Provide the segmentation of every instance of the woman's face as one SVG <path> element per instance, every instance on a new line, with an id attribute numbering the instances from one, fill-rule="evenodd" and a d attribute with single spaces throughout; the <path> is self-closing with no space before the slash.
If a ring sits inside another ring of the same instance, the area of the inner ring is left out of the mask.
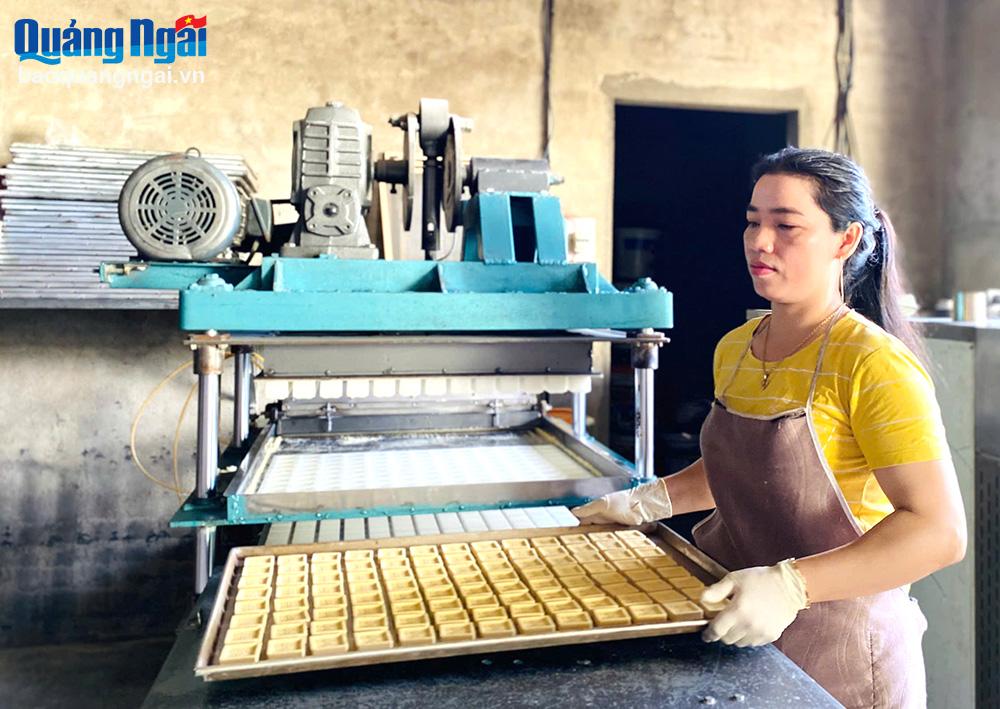
<path id="1" fill-rule="evenodd" d="M 744 250 L 755 291 L 769 301 L 781 303 L 796 303 L 815 298 L 827 298 L 831 288 L 836 288 L 844 235 L 834 231 L 829 217 L 818 205 L 813 195 L 814 184 L 810 178 L 793 175 L 765 175 L 756 182 L 747 212 L 747 226 L 744 233 Z"/>

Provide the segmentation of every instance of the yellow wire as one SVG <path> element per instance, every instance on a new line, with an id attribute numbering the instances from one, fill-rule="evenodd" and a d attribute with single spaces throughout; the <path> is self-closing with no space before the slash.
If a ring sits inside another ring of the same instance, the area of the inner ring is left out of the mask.
<path id="1" fill-rule="evenodd" d="M 178 419 L 172 443 L 172 469 L 174 482 L 173 486 L 153 476 L 140 459 L 136 441 L 139 423 L 150 403 L 165 386 L 183 371 L 192 366 L 188 360 L 179 365 L 162 380 L 146 397 L 139 407 L 133 420 L 130 431 L 130 450 L 133 461 L 142 474 L 152 483 L 166 490 L 174 492 L 178 497 L 179 501 L 183 502 L 184 491 L 181 486 L 178 457 L 179 441 L 182 424 L 194 394 L 197 389 L 197 380 L 191 387 L 182 406 Z M 263 370 L 264 357 L 256 353 L 252 353 L 253 362 Z M 224 359 L 228 359 L 233 354 L 229 353 Z"/>
<path id="2" fill-rule="evenodd" d="M 197 387 L 197 380 L 192 386 L 187 395 L 180 412 L 175 429 L 172 445 L 172 466 L 174 483 L 176 490 L 181 490 L 178 454 L 182 425 Z M 252 353 L 251 355 L 254 362 L 262 371 L 265 359 L 257 353 Z M 182 492 L 178 492 L 179 501 L 183 502 Z M 233 353 L 227 353 L 224 359 L 229 359 Z"/>
<path id="3" fill-rule="evenodd" d="M 147 396 L 140 406 L 133 420 L 130 433 L 130 450 L 133 461 L 145 477 L 158 486 L 181 495 L 180 486 L 174 487 L 152 475 L 143 464 L 140 459 L 136 443 L 138 426 L 149 404 L 162 389 L 180 373 L 190 368 L 192 363 L 188 360 L 176 368 L 161 381 Z"/>

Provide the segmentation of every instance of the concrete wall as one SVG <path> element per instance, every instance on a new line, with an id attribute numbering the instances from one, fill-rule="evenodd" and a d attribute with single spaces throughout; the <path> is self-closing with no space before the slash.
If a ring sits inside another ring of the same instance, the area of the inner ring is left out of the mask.
<path id="1" fill-rule="evenodd" d="M 0 448 L 0 645 L 38 643 L 50 640 L 129 636 L 170 631 L 190 595 L 192 535 L 168 528 L 167 522 L 178 506 L 177 496 L 148 482 L 133 465 L 129 447 L 129 427 L 145 396 L 179 364 L 190 360 L 190 353 L 181 345 L 173 313 L 64 312 L 0 311 L 0 410 L 4 411 Z M 137 435 L 137 446 L 146 465 L 158 478 L 171 479 L 170 453 L 178 412 L 194 377 L 184 371 L 150 403 Z M 193 409 L 179 445 L 182 488 L 193 487 Z"/>
<path id="2" fill-rule="evenodd" d="M 232 3 L 206 0 L 198 6 L 209 19 L 209 56 L 175 68 L 203 68 L 204 84 L 140 87 L 76 86 L 72 88 L 20 83 L 19 71 L 38 70 L 38 63 L 17 64 L 10 56 L 0 64 L 0 161 L 11 141 L 43 141 L 158 149 L 182 149 L 190 145 L 245 155 L 261 176 L 261 192 L 272 198 L 288 194 L 292 122 L 308 108 L 334 97 L 360 109 L 373 126 L 377 150 L 399 150 L 400 132 L 384 123 L 387 116 L 414 109 L 420 96 L 447 96 L 454 111 L 477 119 L 466 145 L 470 154 L 531 157 L 541 149 L 541 0 L 428 0 L 402 4 L 390 1 Z M 598 218 L 601 268 L 609 271 L 613 164 L 613 108 L 615 100 L 742 109 L 799 109 L 802 145 L 829 145 L 835 93 L 833 60 L 836 25 L 836 0 L 783 0 L 766 4 L 721 0 L 630 1 L 556 0 L 553 63 L 553 166 L 568 179 L 559 191 L 569 212 Z M 869 171 L 884 207 L 893 213 L 906 246 L 913 284 L 920 294 L 936 294 L 940 282 L 941 131 L 948 4 L 933 0 L 871 0 L 855 4 L 857 55 L 852 103 L 860 158 Z M 68 4 L 54 0 L 4 5 L 0 47 L 11 47 L 13 19 L 27 14 L 46 24 L 64 26 L 72 15 L 80 26 L 126 23 L 134 10 L 128 4 L 103 0 Z M 971 1 L 961 15 L 987 45 L 991 25 L 974 21 L 989 12 L 990 3 Z M 986 69 L 966 81 L 967 92 L 985 83 Z M 149 60 L 126 59 L 123 69 L 148 68 Z M 173 16 L 164 10 L 157 18 L 166 23 Z"/>
<path id="3" fill-rule="evenodd" d="M 987 0 L 966 0 L 954 4 L 949 42 L 951 65 L 949 75 L 953 79 L 945 134 L 949 137 L 946 173 L 949 177 L 945 193 L 945 217 L 941 236 L 949 246 L 945 254 L 944 290 L 948 295 L 956 291 L 1000 287 L 1000 212 L 997 208 L 1000 186 L 1000 87 L 995 78 L 1000 70 L 1000 44 L 996 40 L 997 29 L 1000 25 L 1000 4 Z"/>
<path id="4" fill-rule="evenodd" d="M 27 14 L 46 24 L 124 24 L 135 10 L 123 1 L 60 2 L 37 0 L 0 9 L 0 152 L 12 141 L 42 141 L 157 149 L 200 148 L 244 154 L 259 174 L 264 196 L 287 195 L 292 122 L 308 108 L 334 97 L 360 109 L 372 125 L 378 150 L 399 149 L 400 133 L 383 122 L 389 114 L 415 109 L 420 96 L 447 96 L 454 111 L 477 119 L 467 145 L 470 155 L 535 156 L 541 149 L 541 0 L 374 1 L 233 3 L 205 0 L 195 9 L 209 20 L 209 56 L 198 63 L 206 78 L 202 85 L 61 87 L 20 84 L 18 63 L 10 52 L 13 20 Z M 129 635 L 168 629 L 177 617 L 188 583 L 188 544 L 164 528 L 176 500 L 149 486 L 124 458 L 130 417 L 146 392 L 183 356 L 169 317 L 113 314 L 2 313 L 0 321 L 0 411 L 17 411 L 0 442 L 0 467 L 7 490 L 2 498 L 0 590 L 6 644 L 107 634 Z M 732 0 L 556 0 L 552 79 L 552 167 L 567 178 L 558 191 L 568 213 L 597 218 L 600 270 L 610 274 L 613 161 L 614 101 L 748 110 L 798 111 L 801 145 L 827 145 L 834 102 L 835 0 L 749 3 Z M 937 0 L 872 0 L 855 4 L 858 49 L 852 105 L 860 155 L 904 239 L 915 288 L 927 300 L 940 290 L 941 141 L 938 137 L 945 71 L 946 10 Z M 178 383 L 149 423 L 150 451 L 163 456 L 185 388 Z M 164 24 L 191 9 L 178 6 L 155 14 Z M 602 391 L 590 409 L 604 422 Z M 125 70 L 149 65 L 128 59 Z"/>
<path id="5" fill-rule="evenodd" d="M 556 38 L 553 163 L 569 177 L 561 192 L 569 209 L 597 212 L 600 234 L 608 234 L 612 201 L 613 109 L 615 99 L 637 103 L 728 107 L 738 110 L 799 110 L 800 144 L 829 147 L 836 89 L 833 62 L 836 33 L 836 2 L 741 3 L 737 2 L 602 2 L 598 0 L 559 2 Z M 940 187 L 935 171 L 940 153 L 938 124 L 944 77 L 945 4 L 931 0 L 886 0 L 855 4 L 856 60 L 854 92 L 851 101 L 860 159 L 871 176 L 880 203 L 893 215 L 905 245 L 914 288 L 926 298 L 938 290 Z M 612 243 L 607 237 L 598 243 L 601 263 L 609 262 Z"/>

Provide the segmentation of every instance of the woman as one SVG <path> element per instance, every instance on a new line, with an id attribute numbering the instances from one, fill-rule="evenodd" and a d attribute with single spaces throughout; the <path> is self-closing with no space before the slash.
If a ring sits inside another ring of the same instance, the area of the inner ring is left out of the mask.
<path id="1" fill-rule="evenodd" d="M 894 262 L 894 232 L 888 217 L 875 206 L 866 175 L 850 158 L 825 151 L 789 148 L 763 158 L 755 167 L 743 243 L 755 291 L 773 304 L 771 314 L 751 321 L 726 334 L 715 349 L 715 402 L 701 432 L 702 458 L 679 473 L 601 498 L 574 510 L 583 522 L 637 524 L 693 511 L 716 510 L 693 531 L 698 546 L 732 572 L 704 592 L 704 601 L 730 600 L 705 630 L 704 639 L 749 647 L 773 642 L 845 706 L 921 706 L 927 702 L 920 642 L 927 623 L 906 590 L 909 584 L 964 557 L 966 541 L 964 512 L 930 378 L 915 355 L 920 343 L 899 311 L 900 282 Z"/>

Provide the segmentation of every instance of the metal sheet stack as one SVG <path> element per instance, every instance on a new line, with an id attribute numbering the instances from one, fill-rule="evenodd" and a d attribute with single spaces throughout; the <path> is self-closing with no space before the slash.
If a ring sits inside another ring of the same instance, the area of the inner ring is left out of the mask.
<path id="1" fill-rule="evenodd" d="M 138 255 L 121 230 L 116 205 L 122 187 L 129 174 L 142 163 L 162 152 L 15 143 L 10 148 L 13 159 L 0 172 L 0 307 L 153 308 L 176 308 L 176 291 L 113 290 L 100 282 L 97 270 L 101 261 L 125 261 Z M 244 200 L 256 191 L 256 176 L 240 155 L 203 155 L 232 179 Z"/>

